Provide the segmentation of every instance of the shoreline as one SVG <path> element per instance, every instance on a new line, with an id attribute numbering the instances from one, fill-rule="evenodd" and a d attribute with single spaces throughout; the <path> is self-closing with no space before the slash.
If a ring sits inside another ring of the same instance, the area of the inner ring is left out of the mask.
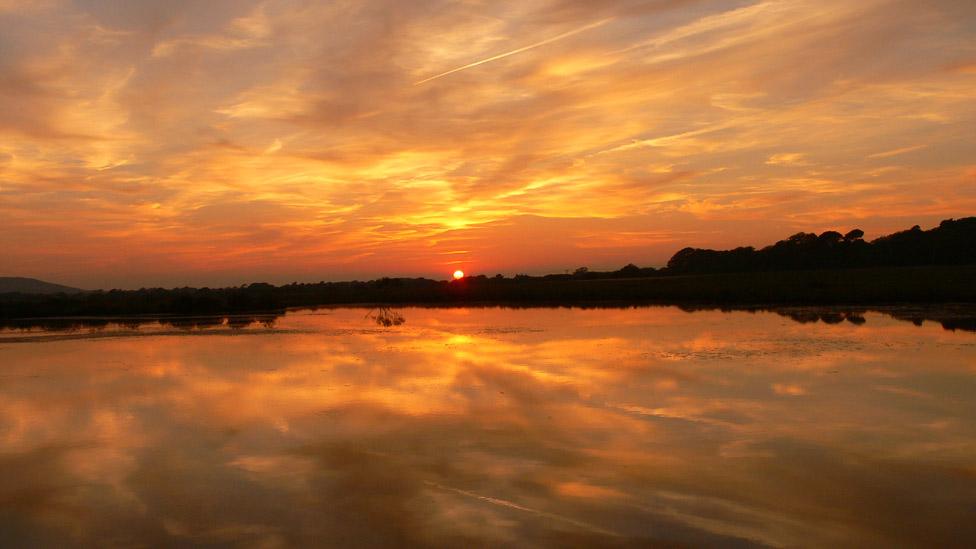
<path id="1" fill-rule="evenodd" d="M 107 318 L 176 318 L 279 314 L 288 310 L 329 307 L 542 307 L 620 307 L 658 305 L 754 308 L 800 306 L 898 306 L 976 303 L 976 265 L 957 266 L 899 267 L 690 275 L 662 275 L 628 278 L 575 279 L 470 277 L 450 282 L 421 279 L 398 279 L 275 286 L 261 283 L 235 288 L 211 289 L 182 288 L 100 292 L 72 295 L 0 294 L 0 320 Z"/>
<path id="2" fill-rule="evenodd" d="M 513 304 L 495 303 L 357 303 L 291 307 L 285 310 L 227 314 L 161 315 L 50 317 L 33 317 L 14 319 L 0 319 L 0 332 L 71 332 L 85 329 L 98 331 L 106 328 L 123 329 L 137 332 L 145 326 L 157 324 L 174 333 L 210 333 L 213 329 L 235 331 L 255 325 L 263 325 L 263 332 L 276 331 L 276 321 L 286 315 L 345 309 L 367 310 L 366 318 L 372 318 L 386 327 L 402 324 L 404 319 L 403 313 L 409 309 L 505 309 L 514 311 L 535 309 L 616 310 L 662 308 L 676 308 L 688 314 L 719 311 L 725 313 L 745 312 L 750 314 L 771 313 L 802 323 L 816 323 L 837 324 L 846 322 L 857 325 L 865 323 L 864 316 L 869 313 L 881 314 L 894 319 L 920 325 L 925 322 L 937 322 L 946 330 L 976 332 L 976 302 L 938 303 L 841 304 L 709 303 L 639 303 L 604 302 L 579 304 L 518 303 Z M 382 323 L 384 317 L 400 317 L 400 323 Z M 13 341 L 0 338 L 0 343 Z M 374 310 L 378 311 L 376 315 L 368 315 Z"/>

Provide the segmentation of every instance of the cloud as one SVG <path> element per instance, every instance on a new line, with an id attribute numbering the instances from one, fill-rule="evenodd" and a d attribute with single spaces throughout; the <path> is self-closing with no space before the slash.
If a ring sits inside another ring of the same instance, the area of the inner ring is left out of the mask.
<path id="1" fill-rule="evenodd" d="M 780 153 L 770 156 L 767 160 L 765 164 L 777 166 L 802 166 L 809 165 L 809 163 L 806 159 L 804 153 Z"/>
<path id="2" fill-rule="evenodd" d="M 898 0 L 749 2 L 729 1 L 592 2 L 536 0 L 514 4 L 474 4 L 436 0 L 313 4 L 281 0 L 254 2 L 87 2 L 0 7 L 0 142 L 1 242 L 10 253 L 9 274 L 55 277 L 78 286 L 207 283 L 262 277 L 288 280 L 276 267 L 282 258 L 316 279 L 352 276 L 349 258 L 371 253 L 355 275 L 436 274 L 442 267 L 430 242 L 465 235 L 482 243 L 470 257 L 496 257 L 490 234 L 514 248 L 528 237 L 546 240 L 543 224 L 594 236 L 607 219 L 623 234 L 706 233 L 719 216 L 735 216 L 742 227 L 766 218 L 768 230 L 749 233 L 768 243 L 794 230 L 825 231 L 823 212 L 849 212 L 866 231 L 893 226 L 892 210 L 879 205 L 908 204 L 927 196 L 923 182 L 942 176 L 946 198 L 921 207 L 913 224 L 970 214 L 976 204 L 966 185 L 973 155 L 969 129 L 975 120 L 972 29 L 961 23 L 975 11 L 970 2 L 932 1 L 924 11 Z M 230 235 L 254 235 L 245 204 L 273 204 L 264 227 L 279 240 L 274 252 Z M 227 242 L 218 278 L 200 260 L 174 273 L 153 267 L 202 256 L 200 238 Z M 526 255 L 510 268 L 535 273 L 556 264 L 592 263 L 569 245 L 543 262 Z M 634 261 L 639 248 L 623 248 L 602 257 L 609 267 Z M 640 260 L 661 265 L 674 250 L 663 245 L 646 248 Z M 187 214 L 201 209 L 222 212 L 217 224 Z M 42 250 L 32 254 L 27 241 L 63 237 Z M 812 187 L 784 176 L 786 167 L 799 168 Z M 715 246 L 756 244 L 727 237 Z M 617 242 L 638 242 L 606 232 L 603 238 Z M 897 165 L 879 165 L 878 160 L 899 156 Z"/>

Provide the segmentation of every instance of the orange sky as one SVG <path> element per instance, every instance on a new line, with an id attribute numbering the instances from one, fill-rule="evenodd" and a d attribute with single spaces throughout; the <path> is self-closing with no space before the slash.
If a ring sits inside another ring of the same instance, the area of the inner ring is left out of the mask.
<path id="1" fill-rule="evenodd" d="M 325 2 L 216 0 L 210 1 L 0 0 L 0 275 L 30 276 L 89 288 L 228 284 L 423 275 L 446 279 L 457 267 L 471 273 L 560 272 L 584 265 L 597 269 L 662 264 L 683 245 L 718 247 L 769 243 L 795 232 L 860 227 L 870 236 L 976 213 L 976 3 L 969 1 L 834 0 L 702 1 L 521 0 L 517 2 L 372 0 Z"/>

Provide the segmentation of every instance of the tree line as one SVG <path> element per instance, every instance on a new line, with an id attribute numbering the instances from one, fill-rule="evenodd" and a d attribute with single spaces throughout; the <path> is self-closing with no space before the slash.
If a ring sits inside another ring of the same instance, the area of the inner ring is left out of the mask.
<path id="1" fill-rule="evenodd" d="M 439 281 L 423 278 L 384 278 L 368 281 L 297 283 L 275 286 L 264 282 L 226 288 L 150 288 L 47 295 L 12 293 L 0 294 L 0 319 L 51 317 L 151 315 L 217 315 L 283 311 L 287 308 L 361 304 L 516 303 L 578 304 L 603 301 L 642 302 L 788 302 L 975 301 L 970 269 L 951 269 L 947 266 L 976 265 L 976 217 L 944 221 L 937 227 L 924 232 L 918 226 L 867 242 L 859 229 L 846 232 L 800 233 L 758 250 L 748 246 L 725 251 L 685 248 L 675 254 L 664 269 L 642 268 L 630 264 L 618 270 L 601 272 L 580 268 L 571 273 L 536 276 L 469 276 L 457 281 Z M 866 269 L 861 274 L 840 274 L 850 268 Z M 890 271 L 889 267 L 912 267 L 914 271 Z"/>
<path id="2" fill-rule="evenodd" d="M 828 231 L 818 234 L 801 232 L 758 250 L 750 246 L 721 251 L 707 249 L 685 248 L 676 253 L 669 261 L 665 270 L 669 274 L 702 274 L 794 270 L 934 265 L 966 265 L 976 263 L 976 216 L 962 219 L 942 221 L 939 226 L 926 231 L 917 226 L 869 241 L 863 240 L 864 232 L 857 228 L 844 234 L 835 231 Z"/>

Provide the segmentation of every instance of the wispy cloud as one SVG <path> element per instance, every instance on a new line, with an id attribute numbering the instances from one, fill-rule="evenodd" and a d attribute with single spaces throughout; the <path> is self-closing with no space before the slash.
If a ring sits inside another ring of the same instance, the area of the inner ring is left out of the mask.
<path id="1" fill-rule="evenodd" d="M 177 3 L 151 0 L 127 3 L 0 2 L 0 241 L 6 274 L 44 277 L 83 287 L 202 284 L 447 273 L 447 260 L 467 272 L 509 273 L 664 263 L 680 245 L 731 246 L 772 242 L 791 232 L 857 226 L 872 234 L 976 212 L 972 132 L 976 119 L 976 57 L 972 1 L 936 0 L 920 10 L 894 0 L 845 0 L 600 2 L 535 0 L 513 3 L 369 0 L 337 4 L 277 0 Z"/>
<path id="2" fill-rule="evenodd" d="M 781 166 L 805 166 L 810 164 L 803 153 L 780 153 L 770 156 L 766 161 L 766 165 Z"/>

